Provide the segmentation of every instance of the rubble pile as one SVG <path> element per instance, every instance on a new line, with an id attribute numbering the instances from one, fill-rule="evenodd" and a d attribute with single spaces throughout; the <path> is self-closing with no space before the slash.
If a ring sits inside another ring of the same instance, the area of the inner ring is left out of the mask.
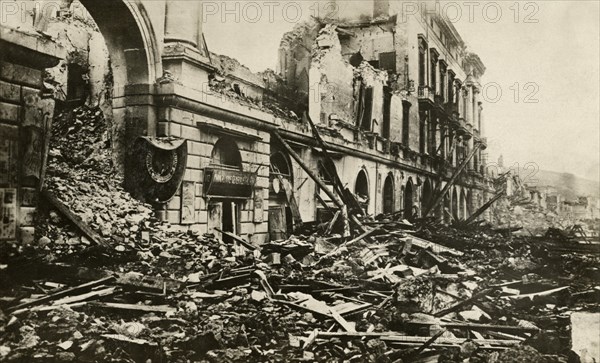
<path id="1" fill-rule="evenodd" d="M 421 220 L 412 224 L 393 215 L 353 222 L 351 237 L 345 238 L 334 228 L 333 233 L 300 234 L 256 247 L 235 234 L 226 240 L 181 229 L 155 219 L 151 207 L 132 198 L 121 188 L 109 165 L 110 146 L 98 130 L 105 130 L 101 115 L 92 110 L 75 110 L 70 122 L 55 122 L 55 135 L 47 174 L 47 210 L 40 213 L 38 244 L 12 247 L 0 254 L 3 272 L 0 305 L 0 360 L 14 362 L 82 361 L 145 362 L 280 362 L 284 361 L 371 362 L 591 362 L 590 357 L 572 351 L 571 316 L 574 312 L 597 313 L 600 293 L 597 255 L 574 252 L 556 252 L 534 237 L 518 237 L 486 227 L 451 228 Z"/>

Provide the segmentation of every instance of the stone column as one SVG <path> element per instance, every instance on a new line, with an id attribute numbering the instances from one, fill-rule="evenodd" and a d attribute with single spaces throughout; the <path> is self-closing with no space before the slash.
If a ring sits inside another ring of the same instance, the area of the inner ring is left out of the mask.
<path id="1" fill-rule="evenodd" d="M 177 0 L 166 2 L 165 35 L 165 43 L 176 42 L 185 43 L 197 48 L 201 39 L 201 24 L 200 17 L 201 7 L 201 2 L 196 0 L 189 0 L 187 1 Z"/>
<path id="2" fill-rule="evenodd" d="M 210 63 L 208 52 L 204 46 L 202 34 L 201 7 L 203 3 L 199 0 L 175 0 L 165 2 L 165 40 L 162 59 L 165 81 L 174 80 L 191 89 L 202 90 L 208 87 L 208 71 L 215 69 Z"/>
<path id="3" fill-rule="evenodd" d="M 466 123 L 471 123 L 469 124 L 473 125 L 473 89 L 472 85 L 468 85 L 466 88 L 467 93 L 466 97 L 465 112 L 465 119 Z"/>

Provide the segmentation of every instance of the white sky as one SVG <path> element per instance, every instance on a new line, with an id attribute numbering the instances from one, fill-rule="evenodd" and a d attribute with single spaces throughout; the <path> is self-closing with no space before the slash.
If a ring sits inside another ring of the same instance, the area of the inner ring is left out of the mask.
<path id="1" fill-rule="evenodd" d="M 471 51 L 479 54 L 487 69 L 483 82 L 487 90 L 488 102 L 484 102 L 485 131 L 489 145 L 490 163 L 503 153 L 506 165 L 535 162 L 541 169 L 572 173 L 594 180 L 600 180 L 600 10 L 599 1 L 547 1 L 472 1 L 442 2 L 442 7 L 453 22 Z M 204 31 L 208 47 L 211 51 L 234 57 L 254 71 L 276 67 L 278 47 L 282 34 L 317 11 L 317 0 L 283 1 L 267 1 L 249 1 L 205 2 Z M 462 16 L 458 17 L 456 9 L 460 9 Z M 498 98 L 496 89 L 502 90 Z M 530 94 L 529 102 L 524 102 Z M 498 16 L 497 9 L 503 13 Z"/>

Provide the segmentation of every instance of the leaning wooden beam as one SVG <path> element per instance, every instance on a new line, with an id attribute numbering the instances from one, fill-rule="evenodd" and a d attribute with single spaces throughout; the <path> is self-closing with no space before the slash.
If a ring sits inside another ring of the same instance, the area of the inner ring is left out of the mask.
<path id="1" fill-rule="evenodd" d="M 318 130 L 308 113 L 305 113 L 306 118 L 311 128 L 314 137 L 322 150 L 324 156 L 325 166 L 328 166 L 325 170 L 330 176 L 336 190 L 339 196 L 344 203 L 348 204 L 345 199 L 343 191 L 344 187 L 340 179 L 332 159 L 329 154 L 327 147 Z"/>
<path id="2" fill-rule="evenodd" d="M 469 225 L 482 214 L 494 203 L 499 199 L 506 193 L 503 189 L 502 191 L 495 195 L 494 197 L 484 204 L 467 219 L 464 223 L 464 225 Z"/>
<path id="3" fill-rule="evenodd" d="M 5 309 L 9 312 L 19 310 L 28 307 L 43 304 L 63 297 L 68 296 L 85 291 L 97 286 L 102 285 L 115 280 L 114 276 L 110 276 L 97 280 L 93 281 L 80 285 L 57 292 L 53 294 L 42 297 L 25 303 L 20 304 L 16 306 Z"/>
<path id="4" fill-rule="evenodd" d="M 66 218 L 71 222 L 89 239 L 96 244 L 110 249 L 110 246 L 101 236 L 85 223 L 57 198 L 49 191 L 47 189 L 43 189 L 41 193 L 44 198 L 58 211 Z"/>
<path id="5" fill-rule="evenodd" d="M 347 208 L 339 198 L 332 192 L 329 189 L 325 184 L 304 162 L 301 158 L 289 145 L 281 136 L 277 131 L 273 131 L 272 134 L 286 150 L 291 157 L 296 161 L 313 181 L 317 184 L 342 212 L 342 216 L 346 225 L 349 218 L 362 232 L 366 231 L 361 222 L 354 216 L 348 217 Z"/>
<path id="6" fill-rule="evenodd" d="M 432 202 L 425 210 L 422 216 L 423 218 L 427 217 L 430 212 L 436 208 L 442 201 L 444 196 L 456 181 L 462 172 L 466 167 L 468 163 L 473 157 L 477 151 L 481 148 L 483 144 L 479 142 L 473 148 L 466 158 L 459 165 L 450 179 L 437 195 L 434 194 L 434 198 Z M 438 183 L 438 189 L 441 184 L 441 180 L 439 185 Z"/>

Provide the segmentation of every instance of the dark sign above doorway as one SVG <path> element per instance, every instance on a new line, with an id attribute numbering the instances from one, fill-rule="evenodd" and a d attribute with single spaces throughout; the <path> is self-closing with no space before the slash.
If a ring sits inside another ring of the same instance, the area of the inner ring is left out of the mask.
<path id="1" fill-rule="evenodd" d="M 251 198 L 256 181 L 256 173 L 237 171 L 239 170 L 234 170 L 215 168 L 204 168 L 204 196 L 214 198 L 239 199 L 246 199 Z"/>

